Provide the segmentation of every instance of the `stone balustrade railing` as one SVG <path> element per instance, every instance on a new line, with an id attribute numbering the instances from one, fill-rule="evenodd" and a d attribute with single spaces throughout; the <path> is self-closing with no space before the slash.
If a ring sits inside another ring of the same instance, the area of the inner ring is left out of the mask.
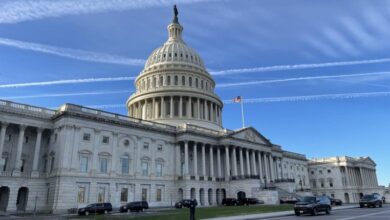
<path id="1" fill-rule="evenodd" d="M 26 113 L 31 114 L 45 116 L 49 117 L 53 116 L 56 112 L 55 110 L 45 108 L 37 107 L 29 105 L 17 103 L 9 101 L 4 100 L 0 100 L 0 109 L 7 109 L 11 111 L 15 111 L 18 112 L 22 111 Z"/>

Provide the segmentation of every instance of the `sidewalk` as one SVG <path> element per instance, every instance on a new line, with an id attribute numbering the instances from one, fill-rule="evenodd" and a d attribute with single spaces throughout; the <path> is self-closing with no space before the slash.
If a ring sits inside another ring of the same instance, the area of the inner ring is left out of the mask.
<path id="1" fill-rule="evenodd" d="M 287 216 L 291 215 L 295 215 L 294 214 L 293 210 L 289 211 L 275 212 L 256 214 L 245 215 L 231 216 L 220 217 L 214 218 L 210 218 L 206 220 L 242 220 L 259 219 L 270 218 Z M 353 205 L 348 205 L 332 207 L 332 210 L 338 210 L 355 208 L 359 207 L 355 204 Z"/>

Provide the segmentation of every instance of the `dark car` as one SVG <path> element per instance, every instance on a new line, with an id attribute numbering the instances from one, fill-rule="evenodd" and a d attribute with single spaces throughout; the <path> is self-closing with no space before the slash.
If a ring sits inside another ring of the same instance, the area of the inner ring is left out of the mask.
<path id="1" fill-rule="evenodd" d="M 317 215 L 319 211 L 320 212 L 325 212 L 326 214 L 330 214 L 332 207 L 331 208 L 331 203 L 328 197 L 324 196 L 319 197 L 311 196 L 307 196 L 300 198 L 300 199 L 296 204 L 295 202 L 294 209 L 295 215 L 299 216 L 302 214 L 306 214 Z"/>
<path id="2" fill-rule="evenodd" d="M 144 210 L 149 208 L 148 203 L 145 201 L 136 201 L 134 202 L 130 202 L 125 205 L 121 206 L 119 210 L 121 212 L 131 212 L 135 211 L 139 212 L 140 211 L 144 211 Z"/>
<path id="3" fill-rule="evenodd" d="M 245 205 L 260 204 L 264 204 L 264 201 L 260 200 L 256 198 L 241 198 L 243 199 L 239 199 L 238 202 L 239 205 Z"/>
<path id="4" fill-rule="evenodd" d="M 112 207 L 111 203 L 92 203 L 94 204 L 90 204 L 83 208 L 79 208 L 78 210 L 78 214 L 81 215 L 89 215 L 90 213 L 94 213 L 107 214 L 107 213 L 112 211 Z"/>
<path id="5" fill-rule="evenodd" d="M 184 199 L 180 201 L 175 203 L 175 208 L 181 208 L 186 207 L 184 208 L 189 208 L 190 206 L 193 202 L 197 205 L 197 201 L 196 199 L 192 200 L 194 199 Z"/>
<path id="6" fill-rule="evenodd" d="M 298 202 L 299 198 L 297 197 L 292 196 L 288 196 L 286 197 L 281 197 L 280 200 L 280 204 L 286 204 L 284 203 L 291 204 L 296 204 L 294 203 Z"/>
<path id="7" fill-rule="evenodd" d="M 239 205 L 239 201 L 237 199 L 233 198 L 224 198 L 222 201 L 222 205 L 228 206 L 232 206 Z"/>
<path id="8" fill-rule="evenodd" d="M 331 205 L 340 206 L 342 205 L 342 200 L 333 198 L 328 196 L 329 200 L 331 201 Z"/>
<path id="9" fill-rule="evenodd" d="M 380 196 L 377 194 L 372 194 L 370 195 L 365 195 L 360 199 L 359 204 L 361 208 L 366 207 L 382 207 L 383 202 L 381 196 Z"/>

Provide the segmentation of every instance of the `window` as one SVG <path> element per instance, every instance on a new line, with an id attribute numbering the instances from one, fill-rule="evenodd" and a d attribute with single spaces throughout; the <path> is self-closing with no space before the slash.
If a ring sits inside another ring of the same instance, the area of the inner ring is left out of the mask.
<path id="1" fill-rule="evenodd" d="M 1 162 L 4 162 L 0 165 L 2 165 L 2 171 L 6 171 L 8 161 L 8 157 L 4 157 L 6 158 L 3 158 Z"/>
<path id="2" fill-rule="evenodd" d="M 43 172 L 46 173 L 47 171 L 47 165 L 48 161 L 46 156 L 45 155 L 44 159 Z"/>
<path id="3" fill-rule="evenodd" d="M 182 84 L 184 87 L 186 83 L 185 82 L 185 76 L 182 76 Z"/>
<path id="4" fill-rule="evenodd" d="M 86 156 L 81 156 L 80 159 L 80 171 L 83 172 L 88 172 L 88 157 Z"/>
<path id="5" fill-rule="evenodd" d="M 148 162 L 144 162 L 146 161 L 142 162 L 142 175 L 144 176 L 148 176 L 149 175 L 148 172 L 148 164 L 149 166 Z"/>
<path id="6" fill-rule="evenodd" d="M 128 198 L 128 188 L 122 188 L 121 191 L 120 201 L 123 202 L 127 202 Z"/>
<path id="7" fill-rule="evenodd" d="M 174 78 L 174 85 L 178 85 L 178 77 L 177 74 Z"/>
<path id="8" fill-rule="evenodd" d="M 142 201 L 147 201 L 148 195 L 147 196 L 148 192 L 148 189 L 146 188 L 142 188 Z"/>
<path id="9" fill-rule="evenodd" d="M 25 160 L 26 159 L 23 159 L 21 160 L 22 164 L 20 170 L 20 172 L 24 172 Z"/>
<path id="10" fill-rule="evenodd" d="M 12 139 L 12 135 L 10 134 L 9 133 L 7 141 L 10 142 Z"/>
<path id="11" fill-rule="evenodd" d="M 162 202 L 162 189 L 160 188 L 158 188 L 156 194 L 157 192 L 156 197 L 156 201 L 160 202 L 161 200 Z"/>
<path id="12" fill-rule="evenodd" d="M 144 144 L 143 148 L 146 150 L 150 149 L 149 148 L 149 143 L 148 142 L 144 142 Z"/>
<path id="13" fill-rule="evenodd" d="M 54 168 L 55 161 L 55 157 L 53 157 L 55 156 L 51 157 L 50 170 L 50 172 L 52 172 Z"/>
<path id="14" fill-rule="evenodd" d="M 157 148 L 158 151 L 162 151 L 163 149 L 163 147 L 160 143 Z"/>
<path id="15" fill-rule="evenodd" d="M 29 139 L 29 137 L 27 135 L 25 138 L 25 143 L 28 143 Z"/>
<path id="16" fill-rule="evenodd" d="M 85 200 L 85 196 L 86 190 L 85 186 L 79 186 L 78 189 L 77 202 L 79 203 L 83 203 L 87 202 Z"/>
<path id="17" fill-rule="evenodd" d="M 169 85 L 171 84 L 171 77 L 169 76 L 167 76 L 167 81 L 166 85 L 170 86 Z"/>
<path id="18" fill-rule="evenodd" d="M 98 192 L 98 202 L 103 203 L 101 202 L 105 202 L 105 187 L 99 187 Z"/>
<path id="19" fill-rule="evenodd" d="M 86 141 L 90 141 L 91 137 L 91 134 L 87 133 L 84 133 L 83 136 L 83 140 Z"/>
<path id="20" fill-rule="evenodd" d="M 157 177 L 161 177 L 162 175 L 162 164 L 161 163 L 157 163 L 156 166 L 156 175 Z"/>
<path id="21" fill-rule="evenodd" d="M 153 77 L 153 88 L 156 88 L 156 79 L 157 81 L 156 77 Z"/>
<path id="22" fill-rule="evenodd" d="M 121 162 L 121 173 L 124 174 L 128 174 L 129 172 L 129 157 L 127 156 L 122 156 L 120 160 Z"/>
<path id="23" fill-rule="evenodd" d="M 198 78 L 196 78 L 195 83 L 195 87 L 198 88 Z"/>
<path id="24" fill-rule="evenodd" d="M 314 171 L 311 171 L 312 176 L 314 173 Z"/>
<path id="25" fill-rule="evenodd" d="M 331 173 L 331 170 L 329 169 L 326 171 L 329 173 Z"/>
<path id="26" fill-rule="evenodd" d="M 189 86 L 192 87 L 192 77 L 189 77 Z"/>
<path id="27" fill-rule="evenodd" d="M 56 142 L 58 138 L 58 134 L 56 133 L 54 136 L 54 142 Z"/>
<path id="28" fill-rule="evenodd" d="M 104 144 L 108 144 L 109 142 L 109 137 L 107 136 L 103 136 L 102 139 L 102 143 Z"/>
<path id="29" fill-rule="evenodd" d="M 126 139 L 125 141 L 124 139 L 124 143 L 123 141 L 124 146 L 129 146 L 130 145 L 130 141 Z"/>
<path id="30" fill-rule="evenodd" d="M 204 84 L 202 79 L 201 81 L 201 89 L 205 88 L 204 87 Z"/>
<path id="31" fill-rule="evenodd" d="M 107 173 L 107 169 L 108 159 L 106 158 L 100 158 L 100 172 L 103 173 Z"/>
<path id="32" fill-rule="evenodd" d="M 163 83 L 163 76 L 160 76 L 159 85 L 159 87 L 161 87 Z"/>
<path id="33" fill-rule="evenodd" d="M 323 173 L 322 170 L 319 170 L 319 173 L 322 174 Z"/>

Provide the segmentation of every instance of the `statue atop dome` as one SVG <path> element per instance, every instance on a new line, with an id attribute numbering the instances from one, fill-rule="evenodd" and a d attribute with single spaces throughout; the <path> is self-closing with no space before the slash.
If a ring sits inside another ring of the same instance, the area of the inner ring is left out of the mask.
<path id="1" fill-rule="evenodd" d="M 178 15 L 179 13 L 177 8 L 175 4 L 173 8 L 174 14 L 173 24 L 174 23 L 179 23 L 178 20 Z"/>

